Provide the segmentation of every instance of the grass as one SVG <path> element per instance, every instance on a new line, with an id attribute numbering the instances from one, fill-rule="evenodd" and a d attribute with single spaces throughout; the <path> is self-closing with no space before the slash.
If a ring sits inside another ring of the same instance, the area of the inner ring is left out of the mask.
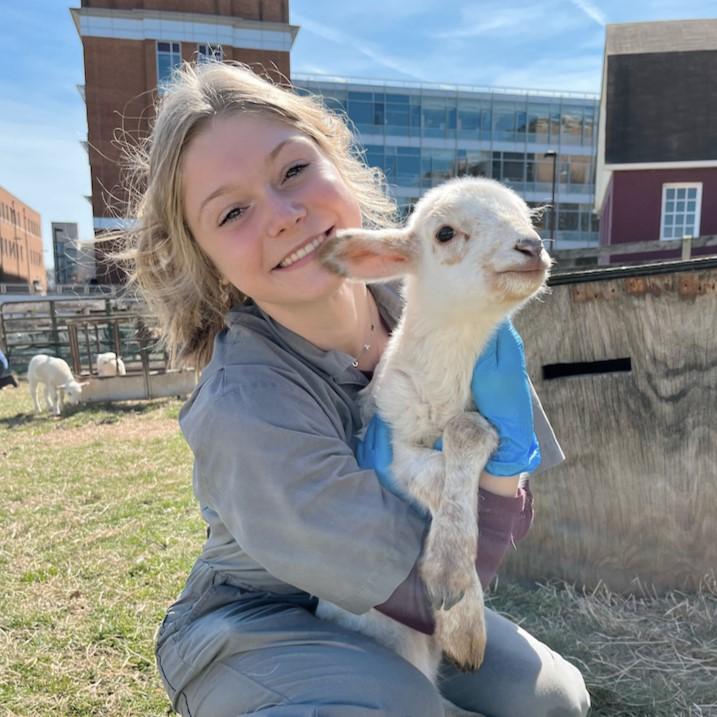
<path id="1" fill-rule="evenodd" d="M 74 408 L 61 418 L 34 416 L 26 386 L 0 391 L 0 602 L 0 716 L 158 716 L 172 714 L 155 669 L 152 638 L 168 604 L 176 597 L 204 539 L 204 530 L 191 491 L 191 455 L 176 425 L 181 401 L 165 400 Z M 626 599 L 602 589 L 587 594 L 569 585 L 554 583 L 528 588 L 500 583 L 490 603 L 582 668 L 593 699 L 593 716 L 627 717 L 717 716 L 717 584 L 707 581 L 697 594 L 656 596 L 643 592 Z"/>

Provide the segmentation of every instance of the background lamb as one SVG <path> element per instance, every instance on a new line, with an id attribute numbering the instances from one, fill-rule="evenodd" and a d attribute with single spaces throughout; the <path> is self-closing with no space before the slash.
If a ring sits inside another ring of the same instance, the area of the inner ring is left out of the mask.
<path id="1" fill-rule="evenodd" d="M 96 355 L 96 367 L 98 376 L 107 376 L 126 375 L 126 369 L 123 360 L 117 356 L 116 352 L 104 352 Z"/>
<path id="2" fill-rule="evenodd" d="M 436 609 L 436 634 L 425 636 L 372 610 L 358 617 L 322 600 L 316 614 L 367 634 L 390 646 L 434 681 L 442 650 L 461 667 L 475 670 L 482 661 L 485 644 L 482 589 L 474 566 L 477 537 L 477 494 L 479 476 L 498 442 L 493 428 L 475 411 L 470 392 L 471 373 L 478 355 L 499 324 L 542 289 L 551 262 L 534 227 L 529 208 L 516 193 L 491 179 L 454 179 L 427 193 L 417 205 L 405 229 L 343 231 L 320 247 L 322 260 L 335 272 L 364 281 L 387 281 L 404 275 L 405 309 L 361 402 L 364 424 L 376 410 L 392 428 L 394 460 L 391 469 L 395 485 L 390 488 L 431 512 L 432 521 L 419 569 Z M 447 704 L 447 714 L 465 714 L 457 708 Z M 443 437 L 443 451 L 434 450 L 435 441 Z"/>
<path id="3" fill-rule="evenodd" d="M 38 354 L 32 358 L 29 364 L 27 377 L 36 414 L 40 412 L 40 408 L 37 398 L 37 389 L 39 384 L 43 384 L 45 401 L 48 410 L 59 416 L 61 412 L 64 398 L 71 404 L 77 404 L 80 400 L 84 383 L 76 382 L 68 365 L 63 359 L 42 354 Z"/>

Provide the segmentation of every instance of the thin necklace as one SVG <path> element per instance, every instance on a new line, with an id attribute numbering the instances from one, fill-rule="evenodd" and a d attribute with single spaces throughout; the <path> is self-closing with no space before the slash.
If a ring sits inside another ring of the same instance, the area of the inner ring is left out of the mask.
<path id="1" fill-rule="evenodd" d="M 360 358 L 367 352 L 371 349 L 372 343 L 368 343 L 363 345 L 361 352 L 356 356 L 352 362 L 352 367 L 358 367 Z M 375 328 L 375 322 L 371 320 L 370 329 L 370 336 L 372 336 Z"/>

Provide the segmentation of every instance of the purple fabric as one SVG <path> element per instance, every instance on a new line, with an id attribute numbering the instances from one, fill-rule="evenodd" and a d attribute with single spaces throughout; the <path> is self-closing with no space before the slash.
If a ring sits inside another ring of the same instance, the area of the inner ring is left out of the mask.
<path id="1" fill-rule="evenodd" d="M 402 582 L 385 602 L 375 607 L 376 610 L 397 621 L 427 635 L 433 634 L 435 630 L 435 623 L 426 588 L 418 573 L 418 560 L 406 579 Z"/>
<path id="2" fill-rule="evenodd" d="M 516 496 L 500 496 L 481 489 L 479 493 L 479 540 L 476 566 L 483 588 L 487 589 L 495 576 L 508 549 L 524 538 L 533 523 L 533 498 L 527 481 Z"/>
<path id="3" fill-rule="evenodd" d="M 479 541 L 476 568 L 483 588 L 488 589 L 508 549 L 524 538 L 533 523 L 533 497 L 527 482 L 514 497 L 501 496 L 479 489 Z M 434 634 L 435 624 L 425 585 L 419 575 L 416 563 L 407 577 L 384 603 L 376 606 L 378 611 L 399 622 L 425 634 Z"/>

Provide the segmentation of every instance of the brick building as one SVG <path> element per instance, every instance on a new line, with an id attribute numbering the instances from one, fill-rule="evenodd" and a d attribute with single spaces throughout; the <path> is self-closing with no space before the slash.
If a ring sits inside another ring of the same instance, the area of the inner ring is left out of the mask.
<path id="1" fill-rule="evenodd" d="M 47 290 L 47 276 L 44 264 L 40 214 L 0 186 L 0 283 L 29 284 L 43 291 Z"/>
<path id="2" fill-rule="evenodd" d="M 88 135 L 87 141 L 91 173 L 94 228 L 96 233 L 119 227 L 118 217 L 125 215 L 126 197 L 120 185 L 121 150 L 116 141 L 117 131 L 124 130 L 129 140 L 145 135 L 152 117 L 157 88 L 168 79 L 173 68 L 182 62 L 211 57 L 248 63 L 267 73 L 277 71 L 287 79 L 290 75 L 290 51 L 298 28 L 289 24 L 288 0 L 82 0 L 81 7 L 70 9 L 83 45 L 86 84 L 81 88 L 87 111 Z M 97 280 L 101 283 L 118 283 L 122 282 L 121 271 L 97 256 Z"/>
<path id="3" fill-rule="evenodd" d="M 607 25 L 597 155 L 596 210 L 600 218 L 600 243 L 606 245 L 697 237 L 717 234 L 717 124 L 714 119 L 717 106 L 717 19 Z M 642 259 L 666 259 L 679 257 L 680 250 L 663 252 L 620 256 L 619 261 Z M 714 248 L 704 247 L 694 251 L 694 255 L 713 254 Z"/>

